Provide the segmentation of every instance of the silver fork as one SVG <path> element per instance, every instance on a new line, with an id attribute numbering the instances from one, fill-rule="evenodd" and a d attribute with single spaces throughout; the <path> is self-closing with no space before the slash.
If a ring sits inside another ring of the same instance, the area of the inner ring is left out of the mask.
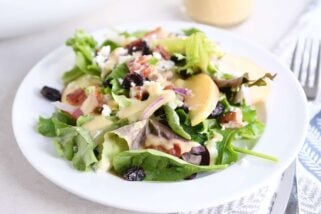
<path id="1" fill-rule="evenodd" d="M 319 79 L 321 55 L 321 42 L 317 40 L 317 42 L 311 38 L 309 39 L 299 39 L 295 47 L 291 63 L 291 70 L 295 73 L 303 88 L 308 100 L 313 101 L 317 96 L 319 84 Z M 293 183 L 290 197 L 285 210 L 285 214 L 292 214 L 299 213 L 298 204 L 297 182 L 296 173 L 296 167 L 295 162 L 291 165 L 293 166 L 295 171 L 293 179 Z"/>
<path id="2" fill-rule="evenodd" d="M 317 95 L 319 82 L 320 64 L 321 48 L 321 44 L 319 40 L 315 40 L 311 38 L 306 39 L 299 39 L 295 47 L 293 54 L 291 65 L 291 70 L 295 73 L 303 88 L 308 99 L 309 100 L 314 100 Z M 315 47 L 318 47 L 317 51 Z"/>

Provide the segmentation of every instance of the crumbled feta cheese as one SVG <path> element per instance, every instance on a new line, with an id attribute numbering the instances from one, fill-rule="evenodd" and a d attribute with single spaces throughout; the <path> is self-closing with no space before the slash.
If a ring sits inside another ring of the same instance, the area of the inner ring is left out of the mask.
<path id="1" fill-rule="evenodd" d="M 134 59 L 134 57 L 130 55 L 120 55 L 118 59 L 118 64 L 121 64 L 129 61 L 133 59 Z"/>
<path id="2" fill-rule="evenodd" d="M 156 65 L 157 70 L 161 72 L 168 71 L 166 70 L 171 70 L 175 65 L 176 64 L 172 61 L 168 60 L 159 60 Z"/>
<path id="3" fill-rule="evenodd" d="M 158 52 L 153 52 L 152 56 L 153 54 L 153 58 L 154 57 L 159 60 L 163 59 L 162 58 L 161 54 Z"/>
<path id="4" fill-rule="evenodd" d="M 103 109 L 101 113 L 103 116 L 110 116 L 111 112 L 111 109 L 108 105 L 104 104 L 103 107 Z"/>
<path id="5" fill-rule="evenodd" d="M 99 66 L 99 67 L 103 68 L 109 57 L 110 53 L 110 46 L 104 46 L 104 48 L 103 46 L 99 52 L 98 51 L 96 58 L 95 56 L 95 60 Z"/>

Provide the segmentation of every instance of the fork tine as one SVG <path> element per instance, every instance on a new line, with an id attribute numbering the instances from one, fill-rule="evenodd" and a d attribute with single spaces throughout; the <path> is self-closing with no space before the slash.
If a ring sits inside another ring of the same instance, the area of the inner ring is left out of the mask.
<path id="1" fill-rule="evenodd" d="M 320 69 L 321 64 L 320 66 L 321 62 L 320 63 L 321 59 L 321 41 L 319 41 L 318 48 L 317 64 L 316 67 L 315 72 L 316 70 L 315 77 L 313 87 L 317 89 L 318 89 L 319 79 L 319 74 L 321 71 L 320 72 L 321 67 Z"/>
<path id="2" fill-rule="evenodd" d="M 315 71 L 313 72 L 311 71 L 312 67 L 313 59 L 314 58 L 313 55 L 313 39 L 309 39 L 310 43 L 310 45 L 307 44 L 307 46 L 311 49 L 306 51 L 309 52 L 309 56 L 307 60 L 308 60 L 308 64 L 306 72 L 306 76 L 305 85 L 303 86 L 308 87 L 309 87 L 310 83 L 309 85 L 310 79 L 311 79 L 313 75 L 311 74 L 315 73 Z M 308 42 L 308 39 L 307 40 Z"/>
<path id="3" fill-rule="evenodd" d="M 299 39 L 296 43 L 292 56 L 291 64 L 291 68 L 292 72 L 296 73 L 295 72 L 295 63 L 297 56 L 298 49 L 299 43 Z"/>
<path id="4" fill-rule="evenodd" d="M 305 39 L 304 42 L 302 54 L 301 59 L 302 59 L 301 62 L 299 69 L 299 71 L 298 78 L 301 83 L 302 84 L 302 76 L 304 68 L 304 66 L 306 59 L 305 55 L 307 51 L 306 52 L 307 46 L 307 41 L 309 40 Z M 305 85 L 301 85 L 304 86 L 305 86 Z"/>

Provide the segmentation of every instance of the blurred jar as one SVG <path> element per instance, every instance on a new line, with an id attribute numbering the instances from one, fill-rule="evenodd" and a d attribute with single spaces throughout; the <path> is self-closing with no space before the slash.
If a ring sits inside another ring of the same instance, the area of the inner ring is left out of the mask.
<path id="1" fill-rule="evenodd" d="M 188 15 L 196 21 L 201 22 L 208 24 L 220 26 L 230 26 L 238 24 L 247 19 L 250 14 L 252 10 L 252 0 L 185 0 L 185 4 Z"/>

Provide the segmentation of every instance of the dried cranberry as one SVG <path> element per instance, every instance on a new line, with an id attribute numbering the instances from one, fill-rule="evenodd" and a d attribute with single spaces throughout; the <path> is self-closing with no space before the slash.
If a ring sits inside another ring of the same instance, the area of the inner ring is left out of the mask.
<path id="1" fill-rule="evenodd" d="M 129 181 L 140 181 L 144 180 L 145 176 L 144 170 L 142 168 L 138 167 L 133 167 L 131 168 L 130 168 L 124 173 L 123 178 Z"/>
<path id="2" fill-rule="evenodd" d="M 225 106 L 220 102 L 218 102 L 216 106 L 216 107 L 209 116 L 208 118 L 217 118 L 221 116 L 222 115 L 223 115 L 225 108 Z"/>
<path id="3" fill-rule="evenodd" d="M 186 71 L 188 70 L 183 70 L 179 72 L 181 73 L 180 74 L 183 79 L 186 79 L 192 76 L 191 74 Z"/>
<path id="4" fill-rule="evenodd" d="M 141 102 L 142 101 L 147 100 L 149 96 L 149 93 L 147 91 L 143 91 L 142 94 Z"/>
<path id="5" fill-rule="evenodd" d="M 122 86 L 124 89 L 128 89 L 132 86 L 132 82 L 135 86 L 142 86 L 143 84 L 144 78 L 139 74 L 135 72 L 133 72 L 128 74 L 127 74 L 124 79 L 122 83 Z"/>
<path id="6" fill-rule="evenodd" d="M 139 51 L 143 52 L 142 53 L 142 55 L 147 55 L 151 53 L 151 52 L 146 42 L 140 39 L 135 41 L 134 41 L 125 47 L 128 49 L 128 53 L 131 54 L 134 52 Z"/>
<path id="7" fill-rule="evenodd" d="M 44 86 L 41 90 L 41 94 L 47 99 L 51 101 L 60 101 L 61 99 L 61 95 L 60 91 L 59 91 L 56 89 L 46 86 Z"/>

